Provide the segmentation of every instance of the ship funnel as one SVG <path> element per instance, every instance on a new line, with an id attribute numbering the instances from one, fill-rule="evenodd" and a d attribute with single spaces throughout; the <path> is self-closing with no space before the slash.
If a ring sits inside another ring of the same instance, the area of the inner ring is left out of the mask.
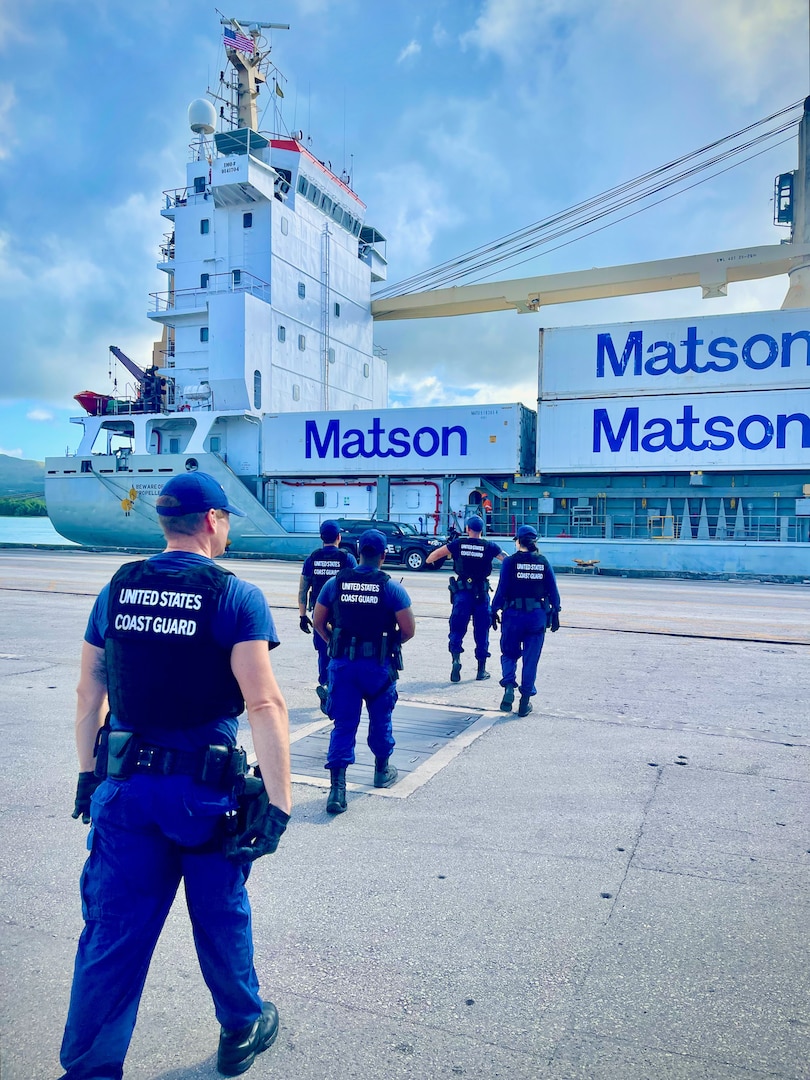
<path id="1" fill-rule="evenodd" d="M 188 119 L 191 131 L 197 134 L 210 135 L 216 130 L 216 112 L 212 103 L 206 99 L 197 99 L 190 104 L 188 110 Z"/>

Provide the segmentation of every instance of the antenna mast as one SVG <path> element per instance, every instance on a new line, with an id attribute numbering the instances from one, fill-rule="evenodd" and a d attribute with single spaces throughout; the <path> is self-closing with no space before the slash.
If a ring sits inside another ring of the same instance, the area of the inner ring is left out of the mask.
<path id="1" fill-rule="evenodd" d="M 278 24 L 221 17 L 221 24 L 231 29 L 235 36 L 231 43 L 226 40 L 225 44 L 227 57 L 236 74 L 237 82 L 231 88 L 236 90 L 236 127 L 258 131 L 258 114 L 256 102 L 259 92 L 259 85 L 266 81 L 267 66 L 265 62 L 271 51 L 270 47 L 261 50 L 258 43 L 264 29 L 289 30 L 289 24 Z"/>

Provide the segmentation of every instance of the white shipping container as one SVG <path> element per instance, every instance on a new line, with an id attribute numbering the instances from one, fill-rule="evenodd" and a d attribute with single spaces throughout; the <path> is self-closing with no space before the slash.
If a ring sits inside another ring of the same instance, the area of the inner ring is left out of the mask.
<path id="1" fill-rule="evenodd" d="M 540 330 L 539 399 L 675 394 L 743 390 L 806 388 L 810 385 L 810 309 L 789 309 L 785 310 Z"/>
<path id="2" fill-rule="evenodd" d="M 448 474 L 509 474 L 533 470 L 535 454 L 535 413 L 518 403 L 487 406 L 459 406 L 278 414 L 266 416 L 263 421 L 263 471 L 266 476 L 319 476 L 363 477 L 416 475 L 433 476 Z"/>
<path id="3" fill-rule="evenodd" d="M 755 395 L 747 392 L 683 396 L 636 397 L 546 401 L 540 405 L 537 470 L 542 473 L 695 471 L 708 470 L 810 468 L 810 390 L 772 390 Z"/>

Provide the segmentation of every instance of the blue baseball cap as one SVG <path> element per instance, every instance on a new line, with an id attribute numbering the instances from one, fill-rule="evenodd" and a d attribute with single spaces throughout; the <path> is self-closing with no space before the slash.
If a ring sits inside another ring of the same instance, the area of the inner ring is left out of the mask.
<path id="1" fill-rule="evenodd" d="M 322 522 L 320 526 L 320 538 L 326 543 L 334 543 L 340 534 L 340 528 L 337 522 L 330 519 Z"/>
<path id="2" fill-rule="evenodd" d="M 484 527 L 484 523 L 481 517 L 477 515 L 473 515 L 467 520 L 466 527 L 477 532 L 482 532 Z"/>
<path id="3" fill-rule="evenodd" d="M 537 533 L 533 526 L 526 525 L 522 525 L 517 529 L 516 537 L 518 541 L 535 540 L 537 539 Z"/>
<path id="4" fill-rule="evenodd" d="M 205 513 L 211 509 L 220 509 L 243 518 L 246 514 L 230 504 L 223 488 L 212 476 L 203 472 L 196 471 L 175 476 L 168 480 L 161 490 L 156 509 L 160 516 L 180 516 L 193 513 Z M 165 496 L 177 501 L 175 505 L 160 505 L 160 498 Z"/>
<path id="5" fill-rule="evenodd" d="M 361 554 L 366 553 L 378 556 L 385 554 L 387 545 L 386 540 L 383 534 L 377 530 L 371 529 L 364 532 L 360 537 L 358 547 Z"/>

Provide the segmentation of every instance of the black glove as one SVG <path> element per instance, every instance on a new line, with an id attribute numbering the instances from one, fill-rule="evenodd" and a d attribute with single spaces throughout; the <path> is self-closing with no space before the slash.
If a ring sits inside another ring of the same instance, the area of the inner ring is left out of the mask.
<path id="1" fill-rule="evenodd" d="M 224 850 L 226 858 L 233 862 L 242 864 L 252 862 L 261 857 L 275 852 L 290 819 L 290 815 L 286 814 L 269 802 L 266 792 L 262 792 L 257 798 L 249 798 L 244 831 L 237 835 L 227 839 Z"/>
<path id="2" fill-rule="evenodd" d="M 549 628 L 552 633 L 554 633 L 558 631 L 560 627 L 559 612 L 554 608 L 549 615 Z"/>
<path id="3" fill-rule="evenodd" d="M 491 626 L 493 630 L 497 629 L 499 622 L 499 616 L 497 611 L 491 611 Z"/>
<path id="4" fill-rule="evenodd" d="M 313 624 L 311 619 L 305 614 L 300 616 L 299 622 L 299 626 L 301 631 L 307 634 L 311 634 L 311 628 Z"/>
<path id="5" fill-rule="evenodd" d="M 80 815 L 84 824 L 90 824 L 90 802 L 93 794 L 99 785 L 103 782 L 101 778 L 97 777 L 93 771 L 79 773 L 73 814 L 71 815 L 73 819 L 78 819 Z"/>

